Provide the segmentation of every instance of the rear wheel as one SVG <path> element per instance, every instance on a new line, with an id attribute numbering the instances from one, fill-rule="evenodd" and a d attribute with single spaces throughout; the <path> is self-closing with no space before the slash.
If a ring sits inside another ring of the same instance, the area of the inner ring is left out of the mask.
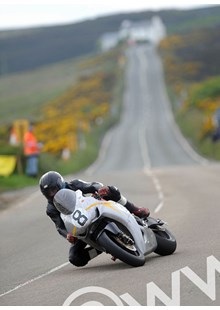
<path id="1" fill-rule="evenodd" d="M 176 249 L 177 245 L 175 237 L 172 234 L 168 229 L 164 228 L 156 230 L 153 230 L 154 233 L 157 241 L 157 247 L 155 251 L 154 252 L 162 256 L 170 255 L 174 253 Z"/>
<path id="2" fill-rule="evenodd" d="M 101 235 L 98 240 L 99 244 L 105 248 L 107 252 L 108 253 L 124 262 L 125 263 L 134 267 L 136 267 L 144 265 L 145 261 L 145 256 L 141 253 L 139 253 L 135 246 L 134 241 L 128 236 L 124 234 L 119 235 L 117 236 L 105 231 L 101 234 Z"/>

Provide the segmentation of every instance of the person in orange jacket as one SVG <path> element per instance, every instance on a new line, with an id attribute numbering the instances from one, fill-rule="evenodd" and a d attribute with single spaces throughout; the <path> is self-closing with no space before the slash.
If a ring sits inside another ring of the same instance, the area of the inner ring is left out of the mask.
<path id="1" fill-rule="evenodd" d="M 24 147 L 24 154 L 26 158 L 26 175 L 33 177 L 37 177 L 38 173 L 38 164 L 40 149 L 38 142 L 33 132 L 33 127 L 34 126 L 30 125 L 28 130 L 24 135 L 24 141 L 23 139 Z"/>

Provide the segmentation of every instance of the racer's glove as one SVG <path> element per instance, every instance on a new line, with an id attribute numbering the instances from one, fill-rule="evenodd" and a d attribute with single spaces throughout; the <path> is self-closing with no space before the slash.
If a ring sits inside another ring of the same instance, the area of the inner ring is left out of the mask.
<path id="1" fill-rule="evenodd" d="M 75 244 L 77 240 L 77 238 L 70 233 L 68 233 L 66 238 L 71 244 Z"/>
<path id="2" fill-rule="evenodd" d="M 121 199 L 121 195 L 119 190 L 114 186 L 105 186 L 101 187 L 98 191 L 98 195 L 102 198 L 106 199 L 107 200 L 112 200 L 117 202 L 118 201 Z"/>

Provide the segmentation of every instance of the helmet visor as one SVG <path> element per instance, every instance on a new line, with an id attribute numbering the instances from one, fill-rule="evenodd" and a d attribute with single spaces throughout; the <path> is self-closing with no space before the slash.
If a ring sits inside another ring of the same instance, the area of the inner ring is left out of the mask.
<path id="1" fill-rule="evenodd" d="M 49 199 L 53 198 L 55 194 L 56 194 L 59 189 L 57 186 L 53 186 L 55 187 L 44 188 L 42 191 L 45 196 Z"/>

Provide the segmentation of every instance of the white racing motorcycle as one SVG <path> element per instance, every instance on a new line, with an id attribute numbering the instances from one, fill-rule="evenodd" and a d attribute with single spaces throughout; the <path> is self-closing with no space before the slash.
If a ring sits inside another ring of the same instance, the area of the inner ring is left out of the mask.
<path id="1" fill-rule="evenodd" d="M 161 220 L 150 217 L 144 220 L 133 215 L 124 207 L 113 201 L 107 201 L 98 199 L 93 196 L 85 197 L 80 190 L 75 192 L 68 189 L 62 189 L 56 193 L 54 200 L 54 204 L 61 213 L 67 231 L 91 246 L 102 252 L 110 253 L 115 260 L 117 258 L 127 264 L 136 267 L 141 266 L 145 264 L 145 256 L 153 252 L 162 255 L 169 255 L 175 252 L 177 246 L 175 238 L 169 230 L 165 227 L 165 223 Z"/>

